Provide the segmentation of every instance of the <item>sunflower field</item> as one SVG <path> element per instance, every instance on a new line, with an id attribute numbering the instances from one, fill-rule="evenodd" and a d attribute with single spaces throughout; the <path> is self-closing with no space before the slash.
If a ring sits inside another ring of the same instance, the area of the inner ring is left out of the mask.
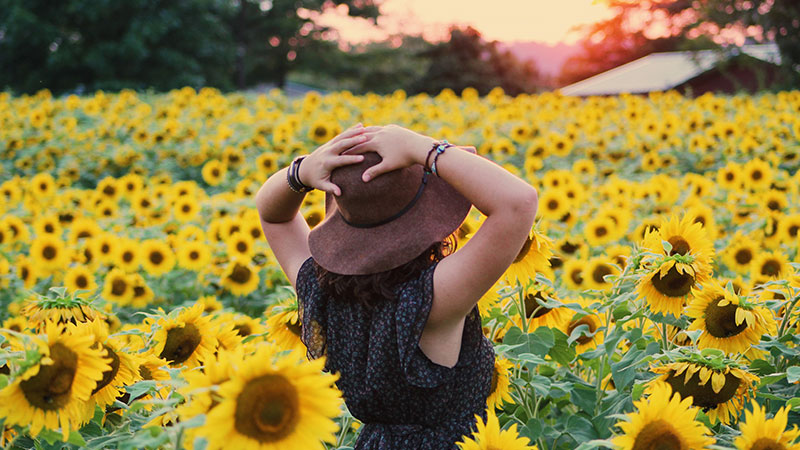
<path id="1" fill-rule="evenodd" d="M 499 88 L 482 97 L 473 89 L 436 95 L 355 95 L 345 92 L 289 98 L 281 92 L 223 94 L 214 89 L 185 88 L 161 94 L 127 91 L 55 98 L 46 90 L 21 98 L 0 92 L 0 444 L 7 448 L 171 448 L 352 449 L 361 423 L 349 414 L 336 385 L 338 374 L 323 371 L 324 357 L 309 361 L 300 338 L 302 312 L 263 236 L 253 196 L 268 176 L 360 120 L 364 125 L 397 123 L 434 137 L 469 146 L 531 183 L 539 192 L 539 216 L 526 244 L 503 278 L 478 303 L 485 333 L 497 353 L 488 418 L 458 444 L 461 449 L 800 449 L 800 253 L 800 91 L 688 98 L 674 92 L 579 99 L 549 93 L 508 97 Z M 308 193 L 301 210 L 312 228 L 324 218 L 323 192 Z M 462 245 L 481 224 L 482 217 L 475 209 L 457 232 Z"/>

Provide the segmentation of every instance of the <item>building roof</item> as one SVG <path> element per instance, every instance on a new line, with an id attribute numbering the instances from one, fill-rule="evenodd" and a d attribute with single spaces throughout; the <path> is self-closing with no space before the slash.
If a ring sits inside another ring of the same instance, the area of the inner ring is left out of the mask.
<path id="1" fill-rule="evenodd" d="M 642 93 L 669 90 L 711 69 L 729 55 L 745 54 L 761 60 L 775 64 L 780 64 L 780 54 L 776 44 L 763 44 L 761 45 L 747 45 L 734 49 L 729 54 L 714 50 L 709 50 L 674 52 L 662 52 L 654 53 L 586 79 L 561 88 L 560 92 L 565 95 L 578 96 L 601 95 L 613 95 L 623 93 Z"/>

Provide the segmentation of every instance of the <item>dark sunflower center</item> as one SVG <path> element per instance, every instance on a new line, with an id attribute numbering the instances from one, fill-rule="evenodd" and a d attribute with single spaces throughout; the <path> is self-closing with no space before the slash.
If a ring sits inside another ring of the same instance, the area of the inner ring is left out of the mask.
<path id="1" fill-rule="evenodd" d="M 134 257 L 133 253 L 129 251 L 127 251 L 123 253 L 122 258 L 124 262 L 128 263 L 132 261 Z"/>
<path id="2" fill-rule="evenodd" d="M 549 210 L 557 210 L 559 207 L 559 203 L 557 200 L 553 199 L 552 199 L 548 202 L 547 206 Z"/>
<path id="3" fill-rule="evenodd" d="M 779 261 L 773 260 L 768 260 L 761 266 L 761 274 L 768 276 L 778 276 L 781 270 L 781 265 Z"/>
<path id="4" fill-rule="evenodd" d="M 539 303 L 539 300 L 544 300 L 541 292 L 537 292 L 534 294 L 527 294 L 524 300 L 525 304 L 524 305 L 527 318 L 538 318 L 548 313 L 552 310 L 543 306 Z"/>
<path id="5" fill-rule="evenodd" d="M 237 251 L 241 252 L 243 253 L 247 251 L 248 247 L 248 246 L 245 242 L 241 242 L 241 241 L 237 243 L 236 247 Z"/>
<path id="6" fill-rule="evenodd" d="M 327 131 L 326 128 L 322 127 L 315 127 L 314 132 L 314 136 L 319 138 L 323 137 L 327 135 Z"/>
<path id="7" fill-rule="evenodd" d="M 756 170 L 752 172 L 751 177 L 754 180 L 760 180 L 763 176 L 762 172 L 760 170 Z"/>
<path id="8" fill-rule="evenodd" d="M 238 432 L 262 443 L 267 443 L 281 440 L 293 432 L 299 418 L 299 401 L 298 394 L 293 384 L 280 375 L 268 374 L 250 380 L 243 388 L 236 401 L 236 408 L 234 418 L 234 426 Z"/>
<path id="9" fill-rule="evenodd" d="M 498 374 L 496 366 L 492 373 L 491 386 L 491 391 L 489 392 L 493 393 L 496 392 L 497 387 L 498 383 Z"/>
<path id="10" fill-rule="evenodd" d="M 599 264 L 592 272 L 592 279 L 597 283 L 606 283 L 604 276 L 612 273 L 611 268 L 604 264 Z"/>
<path id="11" fill-rule="evenodd" d="M 110 369 L 103 372 L 102 380 L 98 381 L 97 385 L 93 391 L 92 390 L 92 395 L 99 391 L 105 387 L 112 382 L 116 376 L 119 370 L 120 362 L 120 358 L 113 349 L 109 346 L 104 344 L 103 347 L 107 352 L 107 357 L 111 357 Z"/>
<path id="12" fill-rule="evenodd" d="M 44 230 L 48 233 L 52 233 L 54 232 L 54 228 L 52 224 L 46 224 L 44 228 Z"/>
<path id="13" fill-rule="evenodd" d="M 173 365 L 180 364 L 189 359 L 201 342 L 201 337 L 198 328 L 193 324 L 189 323 L 182 327 L 177 327 L 170 329 L 167 333 L 167 338 L 163 349 L 159 357 L 168 361 Z"/>
<path id="14" fill-rule="evenodd" d="M 103 243 L 101 246 L 101 251 L 103 254 L 107 254 L 110 252 L 111 248 L 107 243 Z"/>
<path id="15" fill-rule="evenodd" d="M 192 250 L 189 254 L 189 258 L 193 260 L 195 260 L 199 258 L 199 252 Z"/>
<path id="16" fill-rule="evenodd" d="M 580 247 L 577 245 L 567 242 L 563 243 L 560 248 L 564 253 L 571 255 L 578 251 Z"/>
<path id="17" fill-rule="evenodd" d="M 580 285 L 582 284 L 584 280 L 582 276 L 582 270 L 579 268 L 578 268 L 571 270 L 570 277 L 572 280 L 576 285 Z"/>
<path id="18" fill-rule="evenodd" d="M 647 424 L 641 429 L 637 435 L 633 445 L 632 450 L 682 450 L 681 441 L 680 437 L 669 423 L 663 420 L 657 420 Z"/>
<path id="19" fill-rule="evenodd" d="M 156 265 L 157 265 L 161 264 L 164 260 L 164 255 L 159 251 L 154 251 L 149 254 L 149 258 L 152 263 Z"/>
<path id="20" fill-rule="evenodd" d="M 309 215 L 306 220 L 308 224 L 312 228 L 318 224 L 322 221 L 322 217 L 318 212 L 314 212 L 310 214 Z"/>
<path id="21" fill-rule="evenodd" d="M 687 383 L 684 384 L 685 374 L 674 376 L 674 370 L 669 372 L 665 381 L 671 385 L 674 392 L 678 392 L 683 399 L 689 396 L 693 396 L 693 405 L 707 410 L 715 408 L 733 398 L 741 382 L 741 380 L 731 373 L 725 374 L 725 383 L 721 390 L 716 394 L 713 390 L 711 380 L 708 380 L 704 385 L 700 385 L 700 371 L 694 373 Z"/>
<path id="22" fill-rule="evenodd" d="M 730 172 L 727 172 L 725 175 L 725 179 L 728 181 L 732 181 L 736 178 L 735 177 L 734 173 Z"/>
<path id="23" fill-rule="evenodd" d="M 672 250 L 670 252 L 670 256 L 677 254 L 686 255 L 690 251 L 690 247 L 687 241 L 680 236 L 673 236 L 668 240 L 672 246 Z"/>
<path id="24" fill-rule="evenodd" d="M 188 213 L 190 210 L 191 212 L 191 206 L 187 204 L 185 204 L 181 207 L 181 211 L 185 213 Z"/>
<path id="25" fill-rule="evenodd" d="M 219 169 L 215 168 L 211 170 L 213 177 L 218 177 L 220 173 Z"/>
<path id="26" fill-rule="evenodd" d="M 706 308 L 705 313 L 706 330 L 713 336 L 719 338 L 725 338 L 737 335 L 744 331 L 747 327 L 746 320 L 737 326 L 735 323 L 735 317 L 738 306 L 733 304 L 728 304 L 724 306 L 718 306 L 717 303 L 724 297 L 720 297 L 710 302 Z"/>
<path id="27" fill-rule="evenodd" d="M 601 226 L 595 229 L 595 234 L 597 237 L 601 237 L 605 236 L 608 233 L 606 228 L 603 226 Z"/>
<path id="28" fill-rule="evenodd" d="M 45 259 L 50 260 L 56 257 L 57 253 L 57 250 L 52 246 L 48 245 L 42 250 L 42 254 Z"/>
<path id="29" fill-rule="evenodd" d="M 792 237 L 796 237 L 800 231 L 800 225 L 791 225 L 788 230 L 789 235 Z"/>
<path id="30" fill-rule="evenodd" d="M 752 261 L 753 257 L 752 252 L 748 249 L 744 248 L 738 250 L 735 254 L 735 259 L 738 264 L 744 265 L 748 264 Z"/>
<path id="31" fill-rule="evenodd" d="M 236 264 L 231 274 L 227 277 L 238 284 L 243 284 L 247 283 L 250 279 L 252 275 L 250 269 L 245 266 L 236 263 Z"/>
<path id="32" fill-rule="evenodd" d="M 752 446 L 749 447 L 749 450 L 786 450 L 786 448 L 783 444 L 778 442 L 771 438 L 767 437 L 763 437 L 755 441 Z"/>
<path id="33" fill-rule="evenodd" d="M 84 288 L 88 286 L 88 281 L 84 275 L 80 275 L 75 279 L 75 284 L 80 288 Z"/>
<path id="34" fill-rule="evenodd" d="M 302 325 L 300 321 L 296 322 L 298 323 L 293 323 L 287 320 L 286 325 L 286 326 L 291 332 L 297 336 L 300 336 L 301 334 L 302 329 Z"/>
<path id="35" fill-rule="evenodd" d="M 682 274 L 678 272 L 674 265 L 663 278 L 657 272 L 653 277 L 651 281 L 656 290 L 662 294 L 669 297 L 682 297 L 688 294 L 695 282 L 695 277 L 685 272 Z"/>
<path id="36" fill-rule="evenodd" d="M 555 269 L 561 268 L 564 264 L 563 260 L 557 256 L 554 256 L 549 259 L 549 262 L 552 268 Z"/>
<path id="37" fill-rule="evenodd" d="M 595 322 L 589 316 L 585 316 L 579 319 L 571 321 L 568 327 L 567 334 L 568 336 L 571 335 L 575 328 L 581 325 L 588 325 L 588 333 L 591 334 L 595 332 L 596 326 Z M 585 344 L 591 342 L 593 337 L 582 335 L 576 340 L 580 344 Z"/>
<path id="38" fill-rule="evenodd" d="M 533 240 L 529 237 L 528 237 L 522 247 L 518 254 L 514 260 L 514 264 L 520 261 L 525 258 L 529 251 L 533 242 Z"/>
<path id="39" fill-rule="evenodd" d="M 238 335 L 244 337 L 248 336 L 252 334 L 252 330 L 248 324 L 238 324 L 234 326 L 234 328 L 237 332 Z"/>
<path id="40" fill-rule="evenodd" d="M 112 282 L 112 286 L 111 293 L 117 296 L 122 296 L 126 292 L 128 284 L 123 280 L 119 278 L 115 278 Z"/>
<path id="41" fill-rule="evenodd" d="M 50 347 L 50 358 L 55 362 L 50 365 L 41 365 L 38 374 L 20 382 L 20 387 L 28 402 L 34 407 L 48 411 L 58 410 L 64 407 L 69 403 L 72 383 L 77 371 L 78 361 L 77 354 L 62 343 L 57 343 Z"/>
<path id="42" fill-rule="evenodd" d="M 148 367 L 144 365 L 140 365 L 139 369 L 139 373 L 143 380 L 152 380 L 153 378 L 152 373 Z"/>

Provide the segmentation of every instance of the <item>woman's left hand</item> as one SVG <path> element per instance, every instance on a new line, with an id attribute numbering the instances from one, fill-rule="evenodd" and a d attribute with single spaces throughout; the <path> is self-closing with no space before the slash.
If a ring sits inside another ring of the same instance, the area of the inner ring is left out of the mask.
<path id="1" fill-rule="evenodd" d="M 341 194 L 341 189 L 330 181 L 330 175 L 333 170 L 342 166 L 358 163 L 364 159 L 363 155 L 341 155 L 345 151 L 358 144 L 364 142 L 367 138 L 364 133 L 370 131 L 374 131 L 381 127 L 364 127 L 360 122 L 354 126 L 349 128 L 319 147 L 301 162 L 298 176 L 303 184 L 331 193 L 337 196 Z"/>

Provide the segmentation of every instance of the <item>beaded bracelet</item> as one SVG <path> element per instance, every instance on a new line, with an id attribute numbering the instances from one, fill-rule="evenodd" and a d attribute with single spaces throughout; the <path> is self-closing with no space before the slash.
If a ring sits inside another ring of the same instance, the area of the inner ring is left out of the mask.
<path id="1" fill-rule="evenodd" d="M 429 173 L 433 173 L 434 175 L 438 176 L 436 169 L 436 162 L 439 156 L 448 148 L 454 146 L 454 144 L 450 144 L 447 140 L 443 140 L 440 142 L 434 142 L 434 143 L 431 149 L 428 153 L 425 160 L 425 171 Z M 433 163 L 429 169 L 428 163 L 430 156 L 435 150 L 436 154 Z"/>
<path id="2" fill-rule="evenodd" d="M 291 190 L 298 193 L 306 193 L 314 190 L 314 188 L 306 185 L 300 181 L 299 176 L 299 167 L 302 160 L 307 156 L 299 156 L 293 160 L 289 167 L 287 174 L 287 182 Z"/>

